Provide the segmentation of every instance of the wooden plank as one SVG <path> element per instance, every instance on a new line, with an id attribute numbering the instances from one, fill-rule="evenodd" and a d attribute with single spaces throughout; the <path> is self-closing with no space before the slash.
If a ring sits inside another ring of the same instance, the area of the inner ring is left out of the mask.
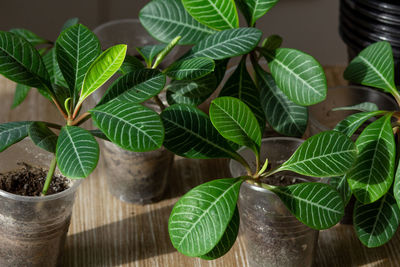
<path id="1" fill-rule="evenodd" d="M 137 267 L 170 266 L 210 266 L 214 267 L 233 266 L 248 266 L 245 248 L 241 236 L 227 255 L 215 261 L 206 261 L 187 257 L 180 254 L 173 248 L 169 240 L 167 229 L 168 218 L 173 205 L 181 195 L 200 183 L 216 178 L 228 177 L 227 160 L 193 160 L 176 157 L 173 168 L 169 175 L 169 187 L 163 201 L 154 204 L 141 206 L 124 203 L 115 198 L 108 192 L 105 179 L 102 175 L 103 164 L 101 159 L 98 167 L 92 175 L 83 182 L 78 191 L 69 233 L 66 244 L 62 266 L 133 266 Z M 380 248 L 372 249 L 365 248 L 357 239 L 351 226 L 338 225 L 331 229 L 320 232 L 319 245 L 316 257 L 316 266 L 398 266 L 400 262 L 400 238 L 397 234 L 388 244 Z M 12 120 L 49 120 L 53 122 L 61 122 L 62 118 L 53 106 L 48 104 L 46 100 L 34 91 L 30 93 L 26 101 L 18 108 L 10 110 L 15 85 L 4 78 L 0 78 L 0 91 L 2 102 L 0 106 L 0 123 Z M 343 67 L 326 67 L 326 72 L 329 86 L 333 87 L 347 84 L 342 77 Z"/>

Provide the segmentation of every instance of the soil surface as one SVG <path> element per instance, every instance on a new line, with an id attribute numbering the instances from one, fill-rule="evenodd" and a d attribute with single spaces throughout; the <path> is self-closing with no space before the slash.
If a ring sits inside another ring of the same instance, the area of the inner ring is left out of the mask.
<path id="1" fill-rule="evenodd" d="M 25 163 L 18 163 L 22 168 L 17 170 L 6 173 L 0 173 L 0 189 L 15 194 L 23 196 L 40 196 L 46 179 L 47 171 L 43 169 L 32 166 Z M 49 195 L 61 192 L 69 188 L 69 181 L 66 177 L 58 175 L 54 175 L 52 181 L 48 190 L 47 195 Z"/>

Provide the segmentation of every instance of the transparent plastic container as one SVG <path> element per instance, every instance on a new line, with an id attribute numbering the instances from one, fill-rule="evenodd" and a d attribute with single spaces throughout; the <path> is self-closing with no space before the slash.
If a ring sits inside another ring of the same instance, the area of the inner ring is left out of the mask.
<path id="1" fill-rule="evenodd" d="M 130 203 L 145 204 L 156 202 L 162 198 L 166 188 L 169 172 L 173 163 L 174 155 L 169 151 L 163 147 L 154 151 L 144 152 L 133 152 L 124 150 L 113 143 L 104 141 L 102 153 L 103 163 L 103 170 L 102 175 L 104 175 L 108 185 L 109 192 L 122 201 Z"/>
<path id="2" fill-rule="evenodd" d="M 13 194 L 0 190 L 0 266 L 5 267 L 10 266 L 39 266 L 37 267 L 56 266 L 59 264 L 69 226 L 76 191 L 82 180 L 73 180 L 69 189 L 59 193 L 42 197 L 37 197 L 21 196 Z M 24 140 L 12 146 L 0 154 L 0 173 L 17 170 L 21 168 L 17 163 L 22 162 L 38 167 L 47 168 L 51 161 L 52 155 L 32 144 L 29 138 Z"/>
<path id="3" fill-rule="evenodd" d="M 371 88 L 360 86 L 344 86 L 342 87 L 330 88 L 328 91 L 327 97 L 325 101 L 309 107 L 309 127 L 308 131 L 310 136 L 314 135 L 320 132 L 333 129 L 339 122 L 348 116 L 357 112 L 358 111 L 332 111 L 332 108 L 356 105 L 365 102 L 370 102 L 374 103 L 382 110 L 397 110 L 398 108 L 396 102 L 390 96 Z"/>
<path id="4" fill-rule="evenodd" d="M 278 267 L 291 266 L 296 267 L 301 266 L 303 267 L 312 266 L 316 252 L 319 231 L 310 228 L 298 221 L 275 194 L 263 188 L 244 182 L 241 187 L 239 195 L 238 205 L 240 216 L 240 234 L 245 242 L 249 264 L 251 267 L 259 267 L 273 266 Z M 283 137 L 277 137 L 273 138 L 267 138 L 262 140 L 261 159 L 268 158 L 272 168 L 288 159 L 303 141 L 302 139 Z M 230 172 L 235 177 L 245 174 L 245 171 L 237 161 L 230 160 Z M 289 172 L 285 172 L 281 175 L 286 179 L 297 179 L 315 182 L 321 180 L 317 178 L 309 178 Z M 238 152 L 248 161 L 251 161 L 251 167 L 255 168 L 252 152 L 247 149 L 243 149 Z"/>

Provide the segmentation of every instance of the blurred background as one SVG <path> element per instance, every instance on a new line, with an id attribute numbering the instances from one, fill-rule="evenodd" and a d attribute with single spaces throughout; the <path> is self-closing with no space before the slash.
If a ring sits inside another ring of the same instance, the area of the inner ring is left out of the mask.
<path id="1" fill-rule="evenodd" d="M 258 21 L 257 25 L 266 35 L 273 34 L 280 34 L 284 40 L 283 46 L 295 48 L 311 54 L 323 65 L 346 65 L 347 59 L 346 48 L 338 33 L 339 21 L 339 0 L 280 0 L 276 6 L 270 10 L 268 14 Z M 79 17 L 81 22 L 93 30 L 97 26 L 107 21 L 124 18 L 137 18 L 139 11 L 149 0 L 60 0 L 14 0 L 12 1 L 2 1 L 1 6 L 3 11 L 0 17 L 0 30 L 8 30 L 12 28 L 26 28 L 50 40 L 55 40 L 64 22 L 70 17 Z"/>

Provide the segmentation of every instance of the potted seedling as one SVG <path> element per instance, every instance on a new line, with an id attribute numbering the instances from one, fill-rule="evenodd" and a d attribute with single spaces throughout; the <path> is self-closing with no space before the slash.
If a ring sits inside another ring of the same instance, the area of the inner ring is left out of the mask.
<path id="1" fill-rule="evenodd" d="M 23 85 L 36 88 L 52 102 L 65 119 L 64 125 L 38 121 L 9 122 L 0 124 L 1 173 L 0 208 L 0 266 L 53 266 L 57 265 L 69 224 L 75 192 L 80 179 L 88 176 L 96 167 L 99 156 L 99 148 L 95 136 L 107 139 L 128 150 L 139 149 L 143 151 L 159 148 L 162 144 L 164 133 L 162 122 L 158 114 L 151 109 L 126 99 L 115 99 L 97 106 L 80 115 L 81 106 L 90 95 L 120 69 L 125 59 L 126 45 L 116 45 L 102 52 L 97 37 L 87 28 L 80 24 L 75 24 L 62 31 L 54 46 L 41 56 L 37 49 L 20 33 L 0 31 L 0 73 L 9 79 Z M 82 123 L 92 117 L 101 130 L 86 130 L 81 127 Z M 21 161 L 25 167 L 21 170 L 13 170 L 14 161 Z M 32 152 L 32 143 L 43 150 Z M 23 178 L 22 185 L 18 178 Z"/>
<path id="2" fill-rule="evenodd" d="M 177 250 L 185 255 L 210 260 L 223 256 L 233 245 L 237 236 L 240 222 L 248 251 L 249 261 L 252 266 L 289 266 L 294 265 L 311 266 L 318 232 L 310 229 L 326 229 L 336 224 L 343 217 L 344 207 L 343 202 L 338 192 L 328 184 L 319 182 L 315 177 L 329 177 L 344 173 L 352 166 L 357 154 L 356 147 L 348 137 L 337 131 L 324 132 L 312 137 L 301 144 L 301 139 L 289 138 L 273 138 L 261 140 L 261 131 L 257 119 L 248 106 L 238 99 L 230 97 L 220 97 L 212 101 L 209 112 L 210 117 L 194 107 L 186 105 L 175 105 L 165 109 L 161 115 L 165 123 L 166 133 L 165 145 L 176 153 L 184 156 L 209 158 L 216 157 L 230 157 L 239 163 L 231 165 L 233 178 L 217 179 L 198 186 L 187 193 L 175 204 L 169 219 L 169 232 L 172 243 Z M 193 129 L 198 129 L 196 133 L 176 129 L 171 126 L 174 120 L 193 125 Z M 236 151 L 238 145 L 247 147 L 247 150 Z M 311 228 L 303 226 L 299 222 L 292 220 L 293 216 Z M 289 217 L 288 210 L 294 215 Z M 235 206 L 238 201 L 239 209 Z M 302 175 L 314 177 L 308 178 Z"/>
<path id="3" fill-rule="evenodd" d="M 278 1 L 264 1 L 260 4 L 252 1 L 237 1 L 250 27 L 239 28 L 237 9 L 234 1 L 220 1 L 216 4 L 205 1 L 192 1 L 156 0 L 151 2 L 142 9 L 139 16 L 142 23 L 152 36 L 161 41 L 169 41 L 177 34 L 181 36 L 180 44 L 194 44 L 194 46 L 174 64 L 180 64 L 194 57 L 207 57 L 215 60 L 216 64 L 226 65 L 226 61 L 233 57 L 242 56 L 241 62 L 222 90 L 221 97 L 213 101 L 210 108 L 211 122 L 207 115 L 196 108 L 215 88 L 208 80 L 210 76 L 181 81 L 174 79 L 167 88 L 167 100 L 170 105 L 160 114 L 165 128 L 164 146 L 176 154 L 184 157 L 205 159 L 210 158 L 231 158 L 241 163 L 247 171 L 243 177 L 224 180 L 217 180 L 193 189 L 176 204 L 170 218 L 169 227 L 170 235 L 173 245 L 181 252 L 190 256 L 198 256 L 209 259 L 221 256 L 230 248 L 235 239 L 238 227 L 238 215 L 235 208 L 241 182 L 255 185 L 249 195 L 255 194 L 262 184 L 258 179 L 263 176 L 269 176 L 289 165 L 273 163 L 274 171 L 268 171 L 261 167 L 265 159 L 260 157 L 261 133 L 266 121 L 279 133 L 291 136 L 302 136 L 307 126 L 307 106 L 323 101 L 326 96 L 326 81 L 322 68 L 314 58 L 298 50 L 279 47 L 282 40 L 277 36 L 272 36 L 263 41 L 262 45 L 258 46 L 263 33 L 254 27 L 255 21 L 264 15 Z M 338 149 L 335 153 L 347 156 L 336 161 L 338 169 L 329 174 L 329 167 L 324 174 L 304 171 L 304 174 L 320 177 L 332 175 L 333 172 L 344 173 L 351 165 L 355 156 L 355 147 L 344 135 L 332 132 L 327 132 L 304 144 L 303 148 L 318 143 L 321 147 Z M 329 185 L 317 183 L 310 185 L 323 188 L 332 193 L 333 203 L 338 200 L 335 213 L 337 217 L 331 215 L 331 222 L 323 226 L 309 225 L 318 229 L 330 227 L 339 220 L 343 212 L 340 198 Z M 236 150 L 242 145 L 250 147 L 254 154 L 254 169 Z M 246 68 L 246 58 L 250 58 L 255 72 L 255 83 Z M 267 60 L 270 73 L 266 72 L 259 63 L 260 57 Z M 288 162 L 301 155 L 305 157 L 307 162 L 312 162 L 312 156 L 298 152 Z M 321 164 L 329 164 L 331 159 L 321 154 Z M 274 190 L 280 185 L 263 185 L 275 192 L 284 189 Z M 215 209 L 214 197 L 223 204 Z M 313 201 L 327 201 L 322 195 Z M 328 151 L 315 149 L 314 155 Z M 291 187 L 307 187 L 307 183 Z M 315 232 L 313 235 L 307 240 L 315 240 Z M 232 219 L 232 227 L 227 226 Z M 264 250 L 258 255 L 266 255 Z M 329 219 L 322 215 L 321 220 Z M 301 243 L 307 246 L 311 242 Z M 292 262 L 299 258 L 292 257 Z M 285 207 L 279 208 L 287 212 Z M 222 245 L 216 246 L 220 240 Z M 289 199 L 299 199 L 293 196 Z M 288 238 L 294 237 L 288 233 Z M 279 265 L 279 259 L 274 262 Z"/>
<path id="4" fill-rule="evenodd" d="M 353 167 L 343 176 L 332 178 L 331 183 L 336 186 L 341 194 L 346 205 L 353 194 L 356 199 L 353 214 L 353 222 L 356 234 L 362 243 L 368 247 L 375 247 L 383 245 L 393 237 L 399 225 L 400 212 L 399 208 L 400 200 L 400 172 L 398 167 L 399 153 L 398 145 L 399 141 L 399 116 L 398 107 L 394 110 L 379 110 L 377 106 L 369 102 L 365 102 L 355 106 L 339 108 L 346 110 L 350 109 L 362 111 L 349 116 L 337 124 L 335 130 L 340 131 L 350 137 L 357 135 L 356 144 L 359 154 Z M 395 84 L 393 54 L 389 42 L 377 42 L 367 47 L 356 57 L 351 62 L 344 73 L 344 77 L 351 82 L 373 87 L 391 95 L 400 105 L 400 95 Z"/>

